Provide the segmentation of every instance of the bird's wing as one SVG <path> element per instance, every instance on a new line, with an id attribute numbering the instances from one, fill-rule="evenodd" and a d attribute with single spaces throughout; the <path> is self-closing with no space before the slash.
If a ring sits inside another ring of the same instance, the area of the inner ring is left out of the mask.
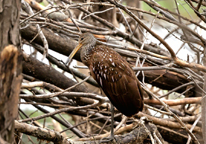
<path id="1" fill-rule="evenodd" d="M 119 110 L 124 114 L 128 116 L 139 111 L 140 110 L 142 110 L 143 104 L 143 95 L 141 87 L 138 80 L 135 75 L 133 71 L 127 62 L 118 54 L 114 51 L 109 51 L 110 53 L 106 55 L 104 51 L 98 51 L 92 55 L 92 59 L 89 67 L 90 69 L 91 74 L 95 80 L 96 80 L 115 107 Z M 127 107 L 126 109 L 124 108 Z"/>

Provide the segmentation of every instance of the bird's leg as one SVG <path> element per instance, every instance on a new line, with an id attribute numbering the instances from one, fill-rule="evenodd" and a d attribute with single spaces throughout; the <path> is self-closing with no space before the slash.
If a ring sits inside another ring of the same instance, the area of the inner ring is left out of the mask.
<path id="1" fill-rule="evenodd" d="M 102 138 L 100 141 L 100 143 L 103 143 L 113 141 L 111 140 L 115 139 L 114 134 L 114 107 L 112 103 L 111 106 L 111 133 L 109 137 Z"/>
<path id="2" fill-rule="evenodd" d="M 140 120 L 140 125 L 144 127 L 145 129 L 145 130 L 149 136 L 152 144 L 156 143 L 154 141 L 154 139 L 151 133 L 147 127 L 146 127 L 145 123 L 149 123 L 147 122 L 152 121 L 150 120 L 146 117 L 141 117 Z"/>
<path id="3" fill-rule="evenodd" d="M 131 129 L 133 129 L 137 128 L 140 124 L 139 120 L 135 119 L 136 118 L 132 116 L 132 118 L 135 123 L 134 122 L 134 127 Z"/>
<path id="4" fill-rule="evenodd" d="M 136 122 L 136 123 L 133 128 L 134 129 L 141 125 L 144 125 L 144 123 L 153 122 L 146 117 L 144 116 L 139 119 L 141 120 L 138 120 L 133 117 L 132 117 L 134 122 Z"/>
<path id="5" fill-rule="evenodd" d="M 112 103 L 111 104 L 111 133 L 110 138 L 114 139 L 114 107 Z"/>

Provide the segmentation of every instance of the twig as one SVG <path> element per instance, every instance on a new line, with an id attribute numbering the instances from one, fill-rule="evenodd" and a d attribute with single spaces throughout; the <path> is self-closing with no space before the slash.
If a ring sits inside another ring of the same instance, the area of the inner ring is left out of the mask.
<path id="1" fill-rule="evenodd" d="M 41 38 L 45 49 L 44 52 L 42 60 L 45 58 L 48 53 L 49 46 L 45 36 L 44 35 L 39 25 L 37 23 L 36 27 L 38 31 L 38 33 L 40 37 Z M 29 5 L 28 3 L 24 2 L 25 5 L 28 9 L 28 11 L 30 15 L 34 15 L 34 13 L 32 9 Z"/>
<path id="2" fill-rule="evenodd" d="M 199 116 L 193 124 L 192 128 L 189 130 L 192 132 L 194 128 L 200 119 L 201 117 L 201 115 L 199 115 Z M 191 138 L 190 134 L 187 142 L 187 144 L 190 144 Z"/>
<path id="3" fill-rule="evenodd" d="M 177 115 L 176 115 L 169 109 L 167 104 L 166 104 L 155 95 L 148 90 L 146 89 L 148 88 L 143 87 L 144 91 L 145 90 L 150 94 L 156 99 L 165 107 L 166 111 L 169 111 L 167 112 L 171 113 L 172 116 L 179 122 L 182 127 L 183 125 L 183 127 L 188 133 L 192 138 L 194 140 L 199 144 L 201 144 L 199 142 L 193 133 L 189 131 L 189 130 L 185 124 L 181 121 Z"/>

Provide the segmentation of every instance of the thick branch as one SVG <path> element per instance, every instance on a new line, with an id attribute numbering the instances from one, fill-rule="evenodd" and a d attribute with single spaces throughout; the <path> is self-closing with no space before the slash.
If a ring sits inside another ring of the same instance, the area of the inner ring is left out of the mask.
<path id="1" fill-rule="evenodd" d="M 72 86 L 76 84 L 77 83 L 67 77 L 63 74 L 54 69 L 55 68 L 50 67 L 47 65 L 32 57 L 27 57 L 29 56 L 24 55 L 23 68 L 23 73 L 27 74 L 28 75 L 32 76 L 38 79 L 55 85 L 63 89 L 65 89 Z M 84 85 L 80 85 L 72 89 L 73 91 L 86 92 L 87 90 L 85 86 Z"/>
<path id="2" fill-rule="evenodd" d="M 159 131 L 164 139 L 165 140 L 173 143 L 184 144 L 186 143 L 188 138 L 187 136 L 180 133 L 174 131 L 174 130 L 164 127 L 158 125 L 157 127 Z"/>
<path id="3" fill-rule="evenodd" d="M 38 138 L 39 139 L 41 139 L 54 142 L 56 144 L 70 144 L 70 142 L 69 142 L 59 133 L 49 129 L 39 127 L 24 123 L 21 123 L 17 121 L 15 121 L 15 129 L 19 132 L 25 133 L 26 134 L 31 135 Z"/>
<path id="4" fill-rule="evenodd" d="M 46 38 L 48 42 L 49 46 L 50 49 L 60 53 L 66 56 L 68 56 L 70 54 L 77 44 L 77 42 L 75 40 L 64 37 L 61 36 L 56 34 L 50 30 L 43 28 L 42 27 L 42 31 Z M 21 34 L 22 37 L 27 40 L 30 41 L 35 37 L 34 41 L 35 42 L 43 46 L 42 40 L 41 40 L 40 36 L 35 36 L 38 34 L 37 29 L 33 26 L 29 25 L 31 26 L 29 26 L 25 28 L 20 30 Z M 81 53 L 77 52 L 74 57 L 76 59 L 80 61 L 80 54 Z"/>
<path id="5" fill-rule="evenodd" d="M 17 74 L 17 69 L 21 69 L 20 63 L 18 59 L 19 54 L 17 48 L 12 45 L 8 45 L 10 46 L 5 47 L 1 53 L 0 56 L 0 124 L 0 137 L 4 139 L 6 141 L 10 143 L 13 143 L 14 137 L 13 138 L 14 125 L 14 121 L 16 118 L 18 114 L 18 110 L 19 94 L 21 86 L 22 76 L 21 74 Z"/>

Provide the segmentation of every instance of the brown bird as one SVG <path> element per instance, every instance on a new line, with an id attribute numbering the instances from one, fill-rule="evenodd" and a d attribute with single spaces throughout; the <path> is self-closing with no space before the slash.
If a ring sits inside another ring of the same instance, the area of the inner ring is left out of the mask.
<path id="1" fill-rule="evenodd" d="M 112 49 L 104 45 L 98 45 L 96 40 L 94 36 L 90 33 L 85 33 L 80 36 L 78 46 L 74 49 L 70 55 L 68 60 L 71 60 L 77 51 L 81 48 L 80 57 L 83 63 L 89 68 L 91 75 L 97 82 L 101 87 L 104 92 L 114 106 L 123 114 L 129 117 L 137 113 L 143 109 L 143 94 L 142 89 L 138 80 L 128 62 Z"/>

